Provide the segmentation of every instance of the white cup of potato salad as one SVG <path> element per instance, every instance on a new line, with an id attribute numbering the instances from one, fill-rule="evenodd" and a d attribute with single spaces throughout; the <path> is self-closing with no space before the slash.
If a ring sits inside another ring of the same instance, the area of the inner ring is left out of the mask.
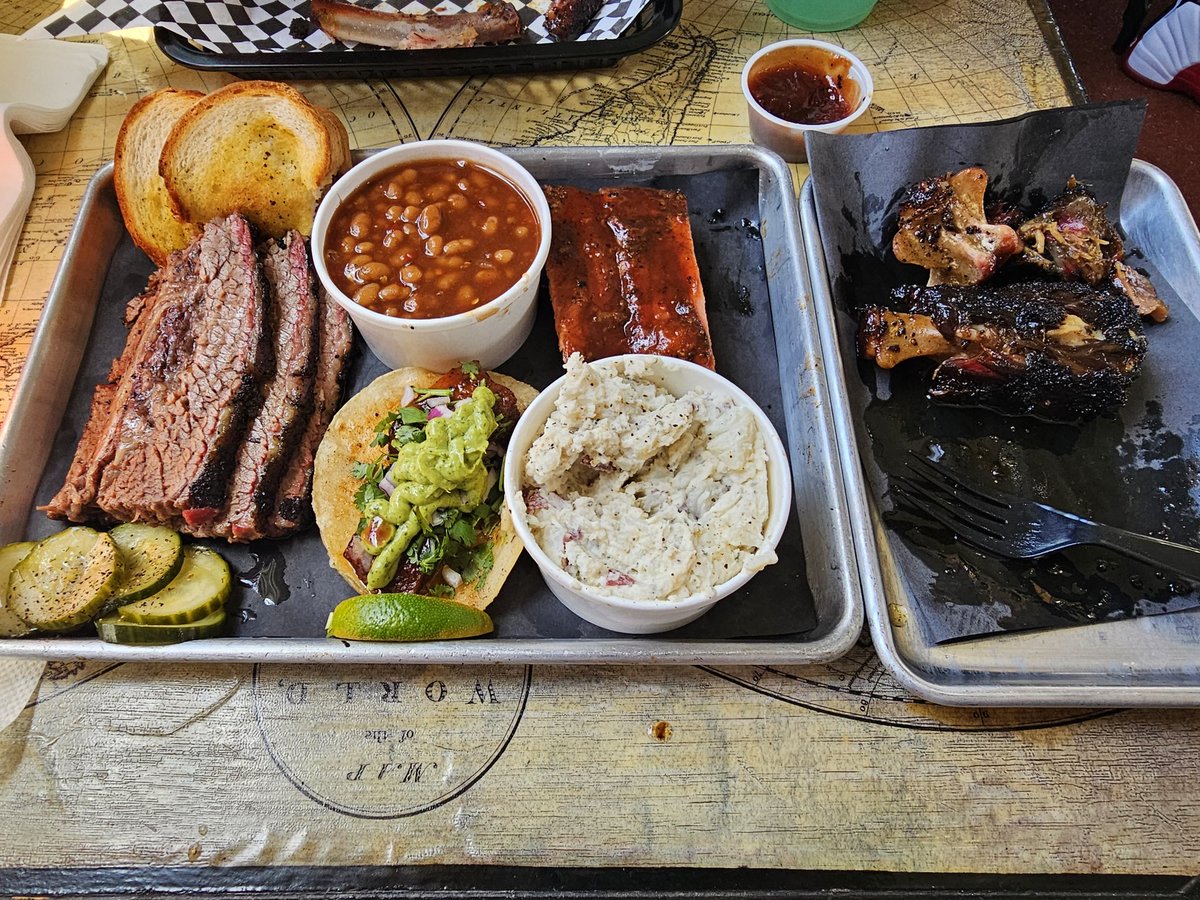
<path id="1" fill-rule="evenodd" d="M 553 594 L 581 618 L 612 631 L 637 634 L 667 631 L 694 621 L 772 562 L 790 513 L 792 498 L 790 468 L 784 447 L 765 413 L 741 389 L 713 371 L 682 359 L 634 354 L 587 363 L 576 357 L 568 361 L 567 374 L 544 390 L 524 412 L 510 440 L 504 467 L 505 499 L 518 533 Z"/>
<path id="2" fill-rule="evenodd" d="M 347 312 L 374 354 L 390 367 L 417 366 L 443 372 L 465 359 L 477 360 L 485 368 L 494 368 L 512 356 L 527 338 L 535 318 L 537 289 L 550 246 L 550 213 L 542 188 L 528 171 L 501 152 L 481 144 L 456 140 L 431 140 L 398 145 L 368 156 L 335 182 L 317 208 L 312 232 L 313 264 L 323 287 Z"/>

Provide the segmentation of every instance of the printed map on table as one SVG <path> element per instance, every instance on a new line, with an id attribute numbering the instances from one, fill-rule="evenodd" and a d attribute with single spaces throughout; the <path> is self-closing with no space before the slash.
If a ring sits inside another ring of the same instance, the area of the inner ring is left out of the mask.
<path id="1" fill-rule="evenodd" d="M 182 667 L 52 662 L 30 706 L 0 738 L 0 810 L 44 809 L 0 865 L 111 865 L 412 863 L 740 865 L 822 868 L 1094 871 L 1123 865 L 1118 849 L 1159 841 L 1158 871 L 1185 871 L 1198 849 L 1192 828 L 1195 767 L 1142 737 L 1170 725 L 1177 747 L 1200 747 L 1200 725 L 1188 713 L 1034 710 L 948 710 L 914 700 L 886 674 L 865 640 L 841 661 L 818 667 L 374 667 L 259 665 Z M 611 70 L 541 75 L 299 84 L 314 100 L 338 111 L 359 149 L 446 135 L 508 145 L 746 142 L 748 138 L 738 80 L 743 60 L 766 42 L 798 34 L 769 15 L 760 0 L 686 4 L 686 18 L 669 39 Z M 862 130 L 997 118 L 1070 103 L 1031 9 L 1019 0 L 882 0 L 864 28 L 835 36 L 872 68 L 878 91 Z M 34 223 L 24 233 L 0 312 L 0 413 L 2 417 L 89 177 L 110 158 L 122 116 L 141 95 L 165 85 L 211 91 L 229 78 L 177 68 L 156 53 L 146 29 L 101 37 L 114 59 L 70 128 L 27 141 L 39 173 Z M 57 8 L 55 2 L 16 0 L 0 13 L 0 31 L 18 33 Z M 1090 795 L 1073 793 L 1068 772 L 1105 779 L 1106 812 L 1101 823 Z M 155 810 L 153 846 L 143 846 L 147 810 Z M 841 822 L 837 849 L 821 838 Z M 966 774 L 979 758 L 990 762 L 982 776 Z"/>

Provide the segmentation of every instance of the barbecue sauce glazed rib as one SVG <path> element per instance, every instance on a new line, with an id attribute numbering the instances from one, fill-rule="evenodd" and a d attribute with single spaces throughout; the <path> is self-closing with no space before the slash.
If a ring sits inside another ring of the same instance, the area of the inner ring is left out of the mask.
<path id="1" fill-rule="evenodd" d="M 571 187 L 546 186 L 555 240 L 547 263 L 547 274 L 559 343 L 564 360 L 576 351 L 589 361 L 629 353 L 665 354 L 715 368 L 702 287 L 688 218 L 686 197 L 678 192 L 636 187 L 613 188 L 592 192 Z"/>

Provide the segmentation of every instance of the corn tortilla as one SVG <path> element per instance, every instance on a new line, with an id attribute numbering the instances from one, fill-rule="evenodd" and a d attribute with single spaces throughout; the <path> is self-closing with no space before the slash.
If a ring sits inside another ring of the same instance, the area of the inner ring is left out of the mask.
<path id="1" fill-rule="evenodd" d="M 419 368 L 409 367 L 395 370 L 379 377 L 348 401 L 334 417 L 316 453 L 313 482 L 312 501 L 316 522 L 332 567 L 360 594 L 368 591 L 342 554 L 356 531 L 360 515 L 353 498 L 361 483 L 352 473 L 354 463 L 374 461 L 380 449 L 371 446 L 376 424 L 398 407 L 407 387 L 422 388 L 431 386 L 442 374 Z M 464 582 L 456 591 L 453 600 L 483 610 L 496 596 L 523 549 L 506 506 L 501 506 L 501 519 L 491 534 L 493 568 L 480 586 Z M 532 386 L 498 373 L 487 373 L 498 383 L 513 391 L 522 412 L 539 392 Z"/>

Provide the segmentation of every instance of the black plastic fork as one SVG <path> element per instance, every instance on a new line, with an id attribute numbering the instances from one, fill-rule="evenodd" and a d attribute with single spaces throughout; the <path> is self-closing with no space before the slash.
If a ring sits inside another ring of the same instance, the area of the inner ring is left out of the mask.
<path id="1" fill-rule="evenodd" d="M 1041 503 L 996 490 L 986 492 L 965 483 L 955 473 L 914 454 L 906 466 L 906 474 L 895 479 L 899 492 L 907 504 L 951 530 L 963 541 L 991 554 L 1011 558 L 1036 558 L 1073 546 L 1085 544 L 1102 546 L 1139 560 L 1168 569 L 1195 581 L 1200 581 L 1200 549 L 1163 540 L 1092 521 Z"/>

